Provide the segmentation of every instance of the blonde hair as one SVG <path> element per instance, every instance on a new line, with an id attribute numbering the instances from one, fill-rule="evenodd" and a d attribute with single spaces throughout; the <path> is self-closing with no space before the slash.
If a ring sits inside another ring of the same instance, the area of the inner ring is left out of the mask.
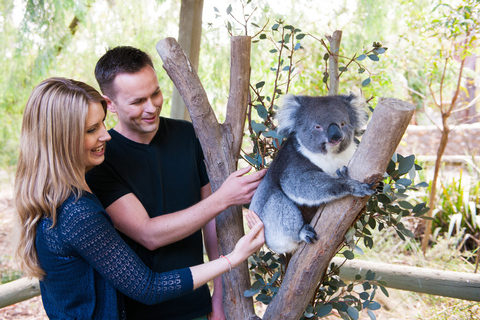
<path id="1" fill-rule="evenodd" d="M 85 124 L 89 105 L 93 102 L 101 102 L 106 112 L 106 102 L 100 94 L 93 88 L 85 83 L 69 79 L 55 77 L 44 80 L 34 88 L 24 110 L 20 143 L 20 150 L 15 179 L 15 204 L 19 219 L 19 237 L 16 250 L 16 256 L 19 260 L 21 268 L 30 276 L 41 278 L 45 273 L 39 265 L 35 242 L 37 225 L 41 219 L 47 217 L 52 219 L 54 227 L 57 219 L 56 210 L 72 193 L 78 197 L 83 190 L 85 169 L 84 158 L 84 144 Z"/>

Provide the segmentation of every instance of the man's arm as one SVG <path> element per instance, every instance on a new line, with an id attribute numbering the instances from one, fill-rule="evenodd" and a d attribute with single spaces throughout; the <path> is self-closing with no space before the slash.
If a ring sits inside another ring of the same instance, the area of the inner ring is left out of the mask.
<path id="1" fill-rule="evenodd" d="M 107 207 L 106 210 L 117 229 L 138 243 L 151 250 L 176 242 L 192 234 L 204 226 L 217 215 L 230 206 L 249 203 L 258 185 L 265 174 L 266 170 L 259 171 L 248 175 L 244 175 L 252 169 L 250 167 L 234 171 L 224 182 L 218 190 L 198 203 L 186 209 L 156 217 L 150 218 L 142 204 L 133 193 L 126 194 Z"/>

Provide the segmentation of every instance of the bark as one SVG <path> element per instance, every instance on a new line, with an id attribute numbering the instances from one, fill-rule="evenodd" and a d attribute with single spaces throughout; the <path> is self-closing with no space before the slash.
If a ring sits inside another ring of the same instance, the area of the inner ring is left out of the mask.
<path id="1" fill-rule="evenodd" d="M 195 70 L 198 71 L 202 26 L 203 0 L 181 0 L 181 6 L 179 28 L 178 43 L 188 57 Z M 176 87 L 174 87 L 172 93 L 172 101 L 171 118 L 190 120 L 189 114 L 186 109 L 185 104 Z"/>
<path id="2" fill-rule="evenodd" d="M 327 204 L 318 211 L 311 223 L 319 236 L 318 241 L 312 245 L 303 244 L 294 254 L 291 260 L 281 287 L 276 296 L 269 305 L 263 319 L 299 319 L 314 294 L 317 285 L 326 271 L 330 261 L 344 241 L 344 237 L 348 229 L 354 222 L 368 200 L 368 197 L 360 198 L 350 196 Z M 394 99 L 385 99 L 380 101 L 374 112 L 371 120 L 356 152 L 350 161 L 349 168 L 350 176 L 354 179 L 366 182 L 376 182 L 381 180 L 389 162 L 409 123 L 414 112 L 414 107 L 406 102 Z"/>
<path id="3" fill-rule="evenodd" d="M 164 63 L 164 68 L 177 88 L 185 103 L 202 146 L 213 193 L 217 190 L 223 182 L 236 168 L 245 120 L 249 83 L 251 38 L 246 36 L 232 37 L 231 50 L 231 59 L 230 92 L 227 110 L 226 121 L 223 125 L 219 124 L 215 115 L 208 101 L 207 96 L 195 70 L 175 39 L 167 38 L 158 42 L 156 48 Z M 252 298 L 247 298 L 242 294 L 250 288 L 250 281 L 247 261 L 238 267 L 223 275 L 224 293 L 224 303 L 227 319 L 249 319 L 254 316 L 253 303 Z M 231 207 L 219 215 L 216 219 L 220 254 L 226 254 L 232 251 L 236 243 L 244 234 L 242 213 L 241 207 Z"/>
<path id="4" fill-rule="evenodd" d="M 332 36 L 326 36 L 326 37 L 330 44 L 330 50 L 331 54 L 329 58 L 329 75 L 330 83 L 328 96 L 338 95 L 339 85 L 339 67 L 338 58 L 340 49 L 340 45 L 342 36 L 342 30 L 335 30 Z"/>

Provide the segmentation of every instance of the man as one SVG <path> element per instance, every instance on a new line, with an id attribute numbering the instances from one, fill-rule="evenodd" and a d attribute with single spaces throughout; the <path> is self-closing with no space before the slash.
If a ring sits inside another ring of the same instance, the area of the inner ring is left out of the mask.
<path id="1" fill-rule="evenodd" d="M 264 175 L 265 170 L 244 176 L 250 169 L 239 170 L 230 175 L 220 188 L 212 194 L 205 167 L 201 147 L 190 122 L 160 117 L 163 98 L 151 59 L 147 54 L 133 47 L 117 47 L 106 52 L 96 64 L 95 75 L 110 111 L 118 116 L 118 124 L 109 131 L 112 138 L 107 145 L 104 163 L 88 172 L 87 181 L 94 193 L 98 196 L 117 229 L 123 234 L 126 241 L 152 270 L 159 272 L 203 263 L 203 250 L 201 228 L 203 228 L 205 247 L 210 260 L 218 258 L 218 250 L 214 217 L 230 206 L 249 203 L 254 192 Z M 146 306 L 125 296 L 125 304 L 128 319 L 205 319 L 208 313 L 210 319 L 224 319 L 221 278 L 214 280 L 214 291 L 212 299 L 206 286 L 179 298 L 155 306 Z"/>

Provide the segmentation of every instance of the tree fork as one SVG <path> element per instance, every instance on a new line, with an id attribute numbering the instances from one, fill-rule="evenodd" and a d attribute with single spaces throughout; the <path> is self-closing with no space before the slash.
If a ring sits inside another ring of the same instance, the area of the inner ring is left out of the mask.
<path id="1" fill-rule="evenodd" d="M 213 192 L 217 190 L 230 173 L 236 170 L 245 121 L 250 77 L 250 58 L 251 38 L 247 36 L 232 37 L 231 54 L 230 90 L 227 108 L 226 123 L 219 124 L 198 76 L 187 57 L 175 39 L 167 38 L 158 42 L 156 48 L 164 63 L 163 67 L 177 88 L 184 101 L 201 144 L 205 156 L 209 178 Z M 224 299 L 224 306 L 227 318 L 234 320 L 256 318 L 253 307 L 253 299 L 244 297 L 243 293 L 250 288 L 250 281 L 247 262 L 243 262 L 240 266 L 223 275 Z M 226 254 L 232 251 L 236 243 L 244 234 L 242 212 L 241 206 L 229 208 L 217 216 L 216 220 L 220 254 Z"/>
<path id="2" fill-rule="evenodd" d="M 349 196 L 324 205 L 317 213 L 311 223 L 316 231 L 319 238 L 315 244 L 308 245 L 304 244 L 294 253 L 279 291 L 266 310 L 263 320 L 276 319 L 299 319 L 303 313 L 308 303 L 312 298 L 317 285 L 326 271 L 330 262 L 345 239 L 346 233 L 368 201 L 368 197 L 360 198 Z M 371 120 L 356 152 L 352 158 L 348 167 L 351 178 L 368 183 L 377 182 L 381 180 L 389 162 L 393 155 L 413 115 L 414 107 L 410 104 L 397 99 L 387 98 L 380 101 L 374 111 Z"/>

